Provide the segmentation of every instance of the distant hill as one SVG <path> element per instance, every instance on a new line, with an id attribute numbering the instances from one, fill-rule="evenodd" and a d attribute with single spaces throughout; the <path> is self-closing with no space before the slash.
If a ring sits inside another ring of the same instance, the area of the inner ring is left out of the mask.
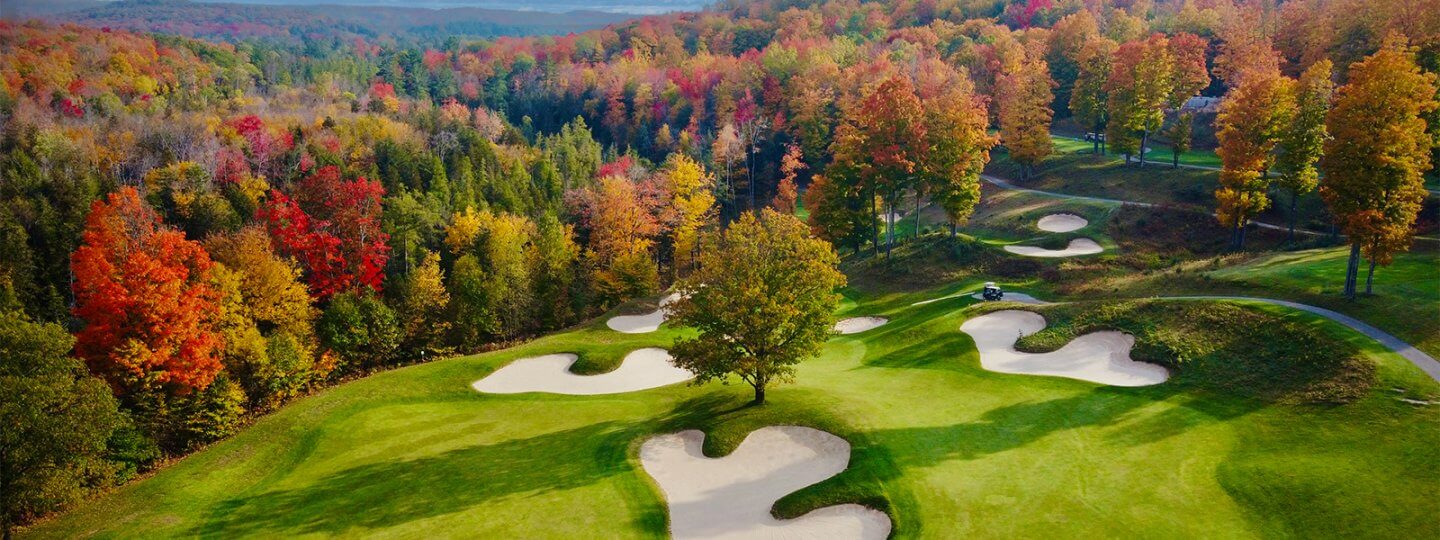
<path id="1" fill-rule="evenodd" d="M 292 5 L 195 2 L 187 0 L 127 0 L 114 2 L 93 0 L 6 0 L 0 16 L 13 20 L 35 18 L 100 27 L 172 34 L 215 40 L 238 40 L 260 38 L 297 39 L 302 36 L 313 38 L 392 38 L 403 41 L 445 39 L 451 36 L 481 38 L 509 35 L 559 35 L 599 28 L 630 19 L 635 15 L 596 11 L 572 11 L 561 13 L 463 7 L 435 9 L 373 5 L 299 4 Z"/>

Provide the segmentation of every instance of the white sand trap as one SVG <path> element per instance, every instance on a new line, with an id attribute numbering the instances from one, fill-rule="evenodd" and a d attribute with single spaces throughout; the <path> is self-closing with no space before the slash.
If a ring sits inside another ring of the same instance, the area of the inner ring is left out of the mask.
<path id="1" fill-rule="evenodd" d="M 638 315 L 623 315 L 610 318 L 606 323 L 609 328 L 624 333 L 647 333 L 656 331 L 662 323 L 664 323 L 668 315 L 667 306 L 680 298 L 678 293 L 672 293 L 661 300 L 658 309 L 649 313 Z"/>
<path id="2" fill-rule="evenodd" d="M 1024 304 L 1035 305 L 1047 304 L 1048 302 L 1043 301 L 1024 293 L 1005 291 L 1001 300 L 1002 301 L 1015 302 Z M 970 296 L 978 300 L 984 300 L 983 293 L 977 292 Z"/>
<path id="3" fill-rule="evenodd" d="M 1081 256 L 1101 253 L 1104 249 L 1093 240 L 1086 238 L 1077 238 L 1071 240 L 1065 249 L 1053 250 L 1032 246 L 1021 246 L 1007 245 L 1003 248 L 1008 252 L 1024 256 L 1049 258 Z"/>
<path id="4" fill-rule="evenodd" d="M 1053 214 L 1042 217 L 1037 223 L 1037 228 L 1042 231 L 1059 233 L 1070 232 L 1080 229 L 1088 225 L 1088 220 L 1080 216 L 1067 213 L 1061 213 L 1059 214 Z"/>
<path id="5" fill-rule="evenodd" d="M 833 327 L 835 331 L 841 334 L 853 334 L 863 332 L 883 325 L 887 323 L 888 319 L 881 317 L 868 316 L 864 317 L 847 318 L 836 322 Z"/>
<path id="6" fill-rule="evenodd" d="M 658 483 L 667 500 L 670 513 L 670 533 L 675 538 L 745 538 L 886 539 L 892 527 L 887 514 L 854 503 L 821 508 L 789 521 L 774 518 L 770 511 L 777 499 L 842 472 L 848 465 L 850 446 L 844 439 L 816 429 L 794 426 L 763 427 L 749 434 L 731 454 L 714 460 L 702 454 L 703 432 L 692 430 L 653 437 L 644 442 L 639 452 L 643 468 Z"/>
<path id="7" fill-rule="evenodd" d="M 674 366 L 667 351 L 659 348 L 642 348 L 627 354 L 618 368 L 610 372 L 596 375 L 578 375 L 569 370 L 578 358 L 575 354 L 565 353 L 518 359 L 471 384 L 474 389 L 483 393 L 506 394 L 537 392 L 576 395 L 593 395 L 622 393 L 650 389 L 686 381 L 695 377 L 691 372 Z"/>
<path id="8" fill-rule="evenodd" d="M 1127 334 L 1111 331 L 1096 332 L 1080 336 L 1056 351 L 1038 354 L 1019 352 L 1014 346 L 1019 337 L 1031 334 L 1044 328 L 1047 324 L 1041 315 L 1029 311 L 1004 310 L 969 319 L 959 328 L 974 339 L 979 353 L 982 367 L 988 370 L 1006 373 L 1065 377 L 1116 386 L 1144 386 L 1162 383 L 1168 378 L 1168 371 L 1162 366 L 1132 360 L 1129 354 L 1135 339 Z"/>

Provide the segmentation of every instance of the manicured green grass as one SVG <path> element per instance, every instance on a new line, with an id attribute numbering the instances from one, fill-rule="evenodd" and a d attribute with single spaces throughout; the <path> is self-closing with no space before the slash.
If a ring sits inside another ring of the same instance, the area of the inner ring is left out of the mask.
<path id="1" fill-rule="evenodd" d="M 1366 395 L 1374 384 L 1374 364 L 1363 359 L 1355 346 L 1288 318 L 1228 302 L 1197 302 L 1178 300 L 1127 300 L 1060 304 L 1026 308 L 1043 314 L 1050 323 L 1044 330 L 1018 340 L 1017 348 L 1031 353 L 1057 350 L 1081 335 L 1102 330 L 1120 330 L 1136 337 L 1132 358 L 1165 366 L 1173 372 L 1172 384 L 1271 401 L 1298 403 L 1346 403 Z"/>
<path id="2" fill-rule="evenodd" d="M 1359 295 L 1353 302 L 1340 296 L 1349 252 L 1347 247 L 1326 248 L 1264 255 L 1242 263 L 1207 272 L 1208 277 L 1252 289 L 1276 291 L 1284 296 L 1346 312 L 1393 333 L 1433 355 L 1440 355 L 1440 251 L 1429 245 L 1418 243 L 1412 251 L 1397 255 L 1390 266 L 1376 268 L 1372 295 Z M 1364 288 L 1365 268 L 1363 263 L 1359 287 Z"/>
<path id="3" fill-rule="evenodd" d="M 658 537 L 665 532 L 665 505 L 637 461 L 638 444 L 651 434 L 689 428 L 708 430 L 707 452 L 722 455 L 756 427 L 778 424 L 812 425 L 838 434 L 855 444 L 849 471 L 781 500 L 776 512 L 789 517 L 823 505 L 857 500 L 888 511 L 898 537 L 1301 536 L 1429 537 L 1440 534 L 1440 504 L 1432 490 L 1440 481 L 1440 408 L 1404 404 L 1395 397 L 1434 398 L 1440 387 L 1402 359 L 1342 327 L 1293 311 L 1267 311 L 1347 341 L 1377 367 L 1375 388 L 1344 405 L 1281 405 L 1177 384 L 1125 389 L 1057 378 L 997 374 L 980 369 L 972 342 L 957 327 L 978 312 L 966 296 L 914 307 L 915 301 L 971 290 L 979 280 L 936 280 L 928 287 L 879 293 L 861 278 L 861 289 L 848 291 L 844 314 L 880 314 L 891 322 L 872 331 L 833 339 L 820 358 L 801 365 L 796 384 L 774 388 L 764 407 L 743 407 L 748 389 L 732 385 L 678 386 L 612 396 L 481 395 L 468 384 L 514 358 L 552 352 L 576 351 L 597 362 L 615 362 L 632 348 L 668 344 L 676 330 L 630 336 L 608 331 L 602 321 L 505 351 L 444 360 L 379 374 L 297 401 L 234 437 L 180 461 L 152 476 L 25 532 L 33 537 L 291 536 Z"/>
<path id="4" fill-rule="evenodd" d="M 1052 135 L 1055 153 L 1072 154 L 1082 153 L 1089 154 L 1094 151 L 1093 143 L 1077 138 L 1058 135 Z M 1207 167 L 1221 167 L 1221 162 L 1219 158 L 1213 151 L 1193 149 L 1180 154 L 1179 161 L 1180 165 Z M 1170 166 L 1173 162 L 1173 152 L 1168 146 L 1162 145 L 1157 146 L 1152 144 L 1151 149 L 1146 155 L 1147 162 L 1155 162 Z M 1123 162 L 1124 156 L 1116 154 L 1106 156 Z"/>
<path id="5" fill-rule="evenodd" d="M 1123 158 L 1115 156 L 1094 156 L 1087 146 L 1082 150 L 1055 153 L 1045 159 L 1027 182 L 1020 182 L 1020 168 L 1001 151 L 997 151 L 985 171 L 989 173 L 1032 189 L 1074 195 L 1175 206 L 1194 210 L 1201 219 L 1210 215 L 1215 206 L 1214 192 L 1219 187 L 1218 172 L 1210 170 L 1171 167 L 1168 153 L 1142 167 L 1123 164 Z M 1299 197 L 1295 208 L 1296 224 L 1299 229 L 1326 232 L 1330 230 L 1323 202 L 1314 192 Z M 1270 192 L 1271 205 L 1255 220 L 1278 225 L 1289 225 L 1290 195 L 1277 187 Z M 1083 141 L 1073 141 L 1056 149 L 1079 147 Z M 1428 226 L 1422 226 L 1422 234 L 1433 234 Z"/>

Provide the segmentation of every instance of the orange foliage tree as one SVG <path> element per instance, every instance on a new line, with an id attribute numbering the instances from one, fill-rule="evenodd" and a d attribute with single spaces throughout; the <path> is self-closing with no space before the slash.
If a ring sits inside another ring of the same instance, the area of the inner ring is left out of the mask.
<path id="1" fill-rule="evenodd" d="M 1420 71 L 1413 50 L 1405 45 L 1403 37 L 1391 35 L 1379 52 L 1349 67 L 1349 83 L 1339 89 L 1326 123 L 1333 138 L 1325 144 L 1321 167 L 1325 174 L 1319 192 L 1352 244 L 1344 290 L 1345 295 L 1354 297 L 1361 254 L 1370 259 L 1367 294 L 1371 286 L 1375 264 L 1388 265 L 1394 253 L 1407 249 L 1413 236 L 1413 226 L 1424 198 L 1423 173 L 1430 168 L 1430 142 L 1422 114 L 1436 109 L 1436 75 Z"/>
<path id="2" fill-rule="evenodd" d="M 77 335 L 76 354 L 85 360 L 92 371 L 106 379 L 119 394 L 158 386 L 177 395 L 207 388 L 221 369 L 222 339 L 217 327 L 219 293 L 211 281 L 212 261 L 202 247 L 179 232 L 162 226 L 158 214 L 144 203 L 135 189 L 126 187 L 93 204 L 82 237 L 82 244 L 72 256 L 76 304 L 74 314 L 86 323 Z"/>

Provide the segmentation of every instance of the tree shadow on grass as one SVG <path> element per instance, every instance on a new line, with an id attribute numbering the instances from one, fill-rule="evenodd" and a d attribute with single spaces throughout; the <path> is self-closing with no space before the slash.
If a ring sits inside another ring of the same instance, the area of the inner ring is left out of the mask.
<path id="1" fill-rule="evenodd" d="M 868 345 L 861 363 L 868 367 L 954 370 L 958 365 L 952 360 L 975 351 L 973 341 L 957 328 L 962 319 L 954 315 L 964 308 L 938 303 L 917 307 L 913 311 L 899 313 L 886 324 L 856 336 L 863 337 Z"/>
<path id="2" fill-rule="evenodd" d="M 542 493 L 588 485 L 629 469 L 624 456 L 628 442 L 637 436 L 636 426 L 609 422 L 527 438 L 467 447 L 424 458 L 373 463 L 347 469 L 298 488 L 272 491 L 229 499 L 213 510 L 208 521 L 189 532 L 203 536 L 286 536 L 315 533 L 333 535 L 360 530 L 385 528 L 415 520 L 461 511 L 505 496 Z"/>
<path id="3" fill-rule="evenodd" d="M 1140 445 L 1158 441 L 1211 421 L 1224 421 L 1252 412 L 1264 404 L 1247 400 L 1219 400 L 1209 397 L 1190 397 L 1157 414 L 1141 416 L 1137 411 L 1154 403 L 1166 400 L 1186 390 L 1180 386 L 1162 385 L 1143 389 L 1100 387 L 1083 394 L 1045 401 L 1020 403 L 997 408 L 983 413 L 978 420 L 945 426 L 883 430 L 871 434 L 876 441 L 897 451 L 898 460 L 904 466 L 929 466 L 949 460 L 970 460 L 1023 447 L 1049 436 L 1073 429 L 1090 427 L 1125 426 L 1110 438 L 1122 444 Z"/>

